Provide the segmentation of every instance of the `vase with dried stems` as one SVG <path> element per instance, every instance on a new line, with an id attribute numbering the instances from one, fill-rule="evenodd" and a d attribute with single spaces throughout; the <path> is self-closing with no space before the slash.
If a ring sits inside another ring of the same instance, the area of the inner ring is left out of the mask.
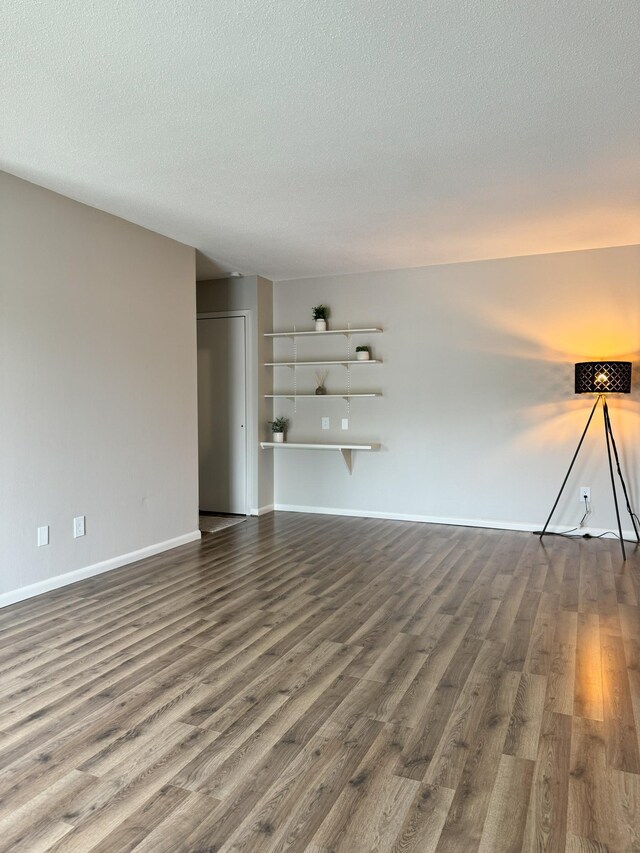
<path id="1" fill-rule="evenodd" d="M 315 373 L 317 385 L 315 392 L 316 395 L 326 395 L 327 391 L 326 392 L 325 382 L 328 375 L 328 369 L 323 371 L 316 371 Z"/>

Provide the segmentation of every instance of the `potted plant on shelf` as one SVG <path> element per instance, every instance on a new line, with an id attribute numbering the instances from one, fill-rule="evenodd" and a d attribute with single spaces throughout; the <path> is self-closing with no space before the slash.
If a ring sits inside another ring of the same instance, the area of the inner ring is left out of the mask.
<path id="1" fill-rule="evenodd" d="M 315 373 L 317 384 L 315 392 L 316 395 L 326 395 L 327 393 L 325 385 L 325 382 L 328 375 L 328 370 L 323 371 L 319 371 Z"/>
<path id="2" fill-rule="evenodd" d="M 365 345 L 361 345 L 356 347 L 356 359 L 360 361 L 369 360 L 371 356 L 370 346 Z"/>
<path id="3" fill-rule="evenodd" d="M 327 321 L 329 310 L 327 306 L 321 304 L 312 308 L 313 317 L 315 322 L 315 331 L 327 331 Z"/>
<path id="4" fill-rule="evenodd" d="M 285 435 L 289 425 L 289 419 L 285 417 L 279 417 L 270 422 L 273 437 L 273 441 L 277 443 L 281 443 L 285 441 Z"/>

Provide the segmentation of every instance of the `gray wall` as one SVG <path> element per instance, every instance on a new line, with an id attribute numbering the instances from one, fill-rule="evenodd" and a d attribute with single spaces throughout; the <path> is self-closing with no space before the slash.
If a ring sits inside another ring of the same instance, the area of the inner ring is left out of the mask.
<path id="1" fill-rule="evenodd" d="M 129 223 L 0 172 L 0 519 L 0 603 L 6 603 L 22 596 L 14 591 L 34 585 L 58 585 L 52 579 L 147 549 L 153 550 L 179 540 L 197 537 L 197 456 L 194 250 Z M 83 514 L 87 516 L 87 536 L 73 540 L 72 517 Z M 36 527 L 50 524 L 50 546 L 36 547 Z"/>
<path id="2" fill-rule="evenodd" d="M 638 360 L 640 347 L 640 247 L 636 246 L 393 271 L 281 282 L 274 285 L 274 330 L 311 327 L 310 307 L 322 301 L 331 307 L 331 325 L 383 326 L 384 334 L 352 340 L 371 344 L 385 364 L 352 368 L 352 390 L 382 390 L 382 398 L 351 401 L 350 432 L 339 429 L 347 408 L 343 400 L 299 401 L 295 415 L 289 401 L 277 401 L 275 412 L 293 418 L 289 440 L 380 440 L 382 452 L 355 454 L 354 474 L 350 477 L 339 454 L 316 451 L 275 451 L 275 507 L 305 508 L 534 528 L 546 518 L 594 400 L 573 395 L 573 361 L 602 357 Z M 609 529 L 615 525 L 600 414 L 556 518 L 556 526 L 574 526 L 582 515 L 577 493 L 578 485 L 592 486 L 592 528 Z M 637 508 L 640 478 L 640 384 L 637 375 L 633 395 L 611 401 L 612 417 Z M 298 359 L 345 354 L 344 338 L 298 340 Z M 327 383 L 329 392 L 345 387 L 346 369 L 333 367 Z M 298 368 L 298 390 L 314 389 L 313 368 Z M 276 390 L 290 390 L 293 381 L 288 368 L 276 370 Z M 290 341 L 277 341 L 274 354 L 283 361 L 291 352 Z M 331 431 L 320 432 L 320 417 L 331 416 Z"/>
<path id="3" fill-rule="evenodd" d="M 251 316 L 249 329 L 248 402 L 248 438 L 249 508 L 252 513 L 268 511 L 273 507 L 273 459 L 270 452 L 260 450 L 258 444 L 267 429 L 267 422 L 272 416 L 272 402 L 265 400 L 264 395 L 270 392 L 272 385 L 271 369 L 264 367 L 264 362 L 271 360 L 272 348 L 271 339 L 264 338 L 264 333 L 272 330 L 273 300 L 273 286 L 271 281 L 259 276 L 242 277 L 197 282 L 197 313 L 235 311 L 249 311 Z"/>

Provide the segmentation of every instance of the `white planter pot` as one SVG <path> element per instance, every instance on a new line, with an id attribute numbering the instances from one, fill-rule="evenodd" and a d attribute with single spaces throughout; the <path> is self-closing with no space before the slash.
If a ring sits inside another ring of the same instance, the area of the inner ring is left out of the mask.
<path id="1" fill-rule="evenodd" d="M 273 434 L 272 432 L 273 442 L 278 443 L 283 443 L 284 441 L 284 433 L 282 432 L 274 432 Z"/>
<path id="2" fill-rule="evenodd" d="M 361 352 L 356 352 L 356 359 L 360 361 L 370 360 L 370 353 L 367 351 L 359 351 Z"/>
<path id="3" fill-rule="evenodd" d="M 327 321 L 323 319 L 319 319 L 315 321 L 315 331 L 321 332 L 322 331 L 326 331 L 327 329 Z"/>

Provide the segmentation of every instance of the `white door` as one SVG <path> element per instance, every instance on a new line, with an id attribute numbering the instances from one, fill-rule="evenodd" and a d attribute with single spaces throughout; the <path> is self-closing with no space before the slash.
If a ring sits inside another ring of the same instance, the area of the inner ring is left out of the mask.
<path id="1" fill-rule="evenodd" d="M 246 514 L 247 504 L 246 392 L 245 317 L 198 318 L 198 410 L 199 432 L 199 479 L 200 509 L 204 511 L 240 514 Z"/>

